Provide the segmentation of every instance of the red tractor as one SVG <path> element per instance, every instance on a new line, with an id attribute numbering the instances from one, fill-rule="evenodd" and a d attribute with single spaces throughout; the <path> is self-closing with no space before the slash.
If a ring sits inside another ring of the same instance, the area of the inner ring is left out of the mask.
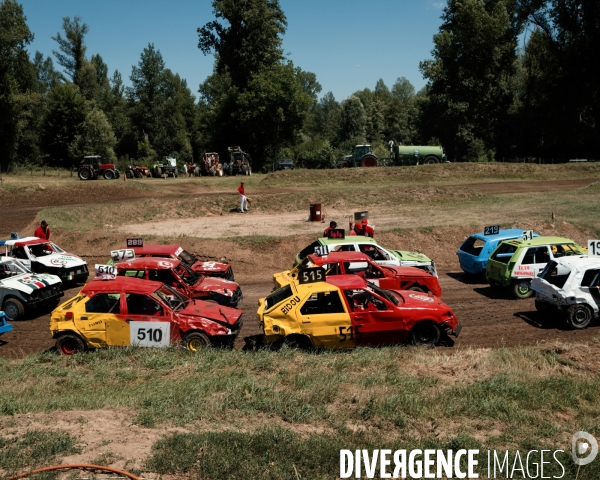
<path id="1" fill-rule="evenodd" d="M 210 152 L 208 153 L 204 153 L 202 157 L 201 169 L 202 175 L 223 176 L 223 169 L 222 165 L 219 160 L 219 154 L 215 152 Z"/>
<path id="2" fill-rule="evenodd" d="M 85 156 L 78 169 L 78 175 L 81 180 L 85 180 L 98 179 L 99 177 L 103 177 L 107 180 L 115 179 L 120 177 L 120 173 L 114 164 L 107 164 L 101 163 L 101 156 Z"/>

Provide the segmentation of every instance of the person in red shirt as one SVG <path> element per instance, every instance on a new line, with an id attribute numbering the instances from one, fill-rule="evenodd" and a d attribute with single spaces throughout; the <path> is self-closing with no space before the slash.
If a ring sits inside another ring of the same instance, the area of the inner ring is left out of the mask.
<path id="1" fill-rule="evenodd" d="M 323 237 L 328 237 L 329 232 L 330 232 L 333 230 L 337 229 L 337 224 L 335 221 L 331 221 L 330 224 L 330 226 L 324 230 Z"/>
<path id="2" fill-rule="evenodd" d="M 45 240 L 49 240 L 50 238 L 50 230 L 48 225 L 46 221 L 42 220 L 40 226 L 36 228 L 34 235 L 34 236 Z"/>
<path id="3" fill-rule="evenodd" d="M 240 195 L 240 213 L 246 213 L 246 212 L 248 208 L 248 203 L 247 198 L 245 195 L 244 185 L 244 181 L 241 181 L 239 186 L 237 190 L 239 195 Z"/>
<path id="4" fill-rule="evenodd" d="M 368 220 L 367 218 L 363 218 L 361 224 L 356 224 L 354 228 L 356 235 L 359 235 L 373 238 L 374 236 L 374 229 L 369 225 L 368 224 Z"/>

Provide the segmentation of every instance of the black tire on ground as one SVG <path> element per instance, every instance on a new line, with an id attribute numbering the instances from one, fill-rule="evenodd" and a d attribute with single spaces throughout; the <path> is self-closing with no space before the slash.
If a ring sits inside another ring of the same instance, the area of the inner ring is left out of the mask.
<path id="1" fill-rule="evenodd" d="M 81 180 L 89 180 L 92 176 L 91 171 L 87 168 L 82 168 L 78 170 L 78 175 Z"/>
<path id="2" fill-rule="evenodd" d="M 349 162 L 345 161 L 340 163 L 340 168 L 350 168 L 350 166 Z"/>
<path id="3" fill-rule="evenodd" d="M 129 170 L 127 170 L 126 173 L 125 172 L 127 178 L 130 179 L 134 177 L 133 173 Z"/>
<path id="4" fill-rule="evenodd" d="M 532 296 L 534 292 L 530 289 L 530 280 L 520 279 L 513 284 L 513 293 L 517 299 L 524 299 L 528 298 Z"/>
<path id="5" fill-rule="evenodd" d="M 138 178 L 143 178 L 143 173 L 141 171 L 137 171 L 139 172 L 136 172 L 135 177 Z"/>
<path id="6" fill-rule="evenodd" d="M 115 178 L 115 173 L 111 170 L 106 170 L 103 175 L 106 180 L 111 180 Z"/>
<path id="7" fill-rule="evenodd" d="M 434 347 L 438 342 L 441 336 L 441 332 L 438 326 L 432 322 L 421 322 L 414 326 L 410 333 L 410 342 L 415 345 Z"/>
<path id="8" fill-rule="evenodd" d="M 115 178 L 117 179 L 120 178 L 120 171 L 117 169 L 115 169 L 114 174 L 115 174 Z"/>
<path id="9" fill-rule="evenodd" d="M 203 350 L 207 348 L 211 345 L 209 338 L 204 334 L 200 332 L 194 332 L 185 336 L 182 342 L 183 346 L 187 349 L 191 351 L 196 352 Z"/>
<path id="10" fill-rule="evenodd" d="M 71 334 L 66 334 L 59 337 L 56 342 L 56 348 L 59 353 L 64 356 L 68 356 L 85 351 L 85 345 L 81 339 L 77 335 Z"/>
<path id="11" fill-rule="evenodd" d="M 426 157 L 425 157 L 422 163 L 425 165 L 430 165 L 439 163 L 439 160 L 436 156 L 430 155 Z"/>
<path id="12" fill-rule="evenodd" d="M 576 329 L 581 329 L 585 328 L 590 324 L 593 317 L 593 313 L 589 306 L 584 304 L 578 304 L 570 307 L 567 311 L 567 320 L 570 326 Z"/>
<path id="13" fill-rule="evenodd" d="M 362 161 L 362 166 L 368 168 L 377 166 L 377 159 L 373 156 L 366 156 L 368 157 L 364 157 Z"/>
<path id="14" fill-rule="evenodd" d="M 23 305 L 21 301 L 15 298 L 9 298 L 5 300 L 2 308 L 6 316 L 9 321 L 15 321 L 21 319 L 24 315 L 25 310 Z"/>

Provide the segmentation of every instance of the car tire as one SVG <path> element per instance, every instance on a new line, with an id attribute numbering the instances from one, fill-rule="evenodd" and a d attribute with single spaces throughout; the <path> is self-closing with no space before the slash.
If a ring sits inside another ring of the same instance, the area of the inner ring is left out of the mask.
<path id="1" fill-rule="evenodd" d="M 522 279 L 514 282 L 513 287 L 513 293 L 517 299 L 525 299 L 529 298 L 533 295 L 533 291 L 530 287 L 530 281 Z"/>
<path id="2" fill-rule="evenodd" d="M 85 351 L 85 345 L 83 341 L 76 335 L 70 334 L 66 334 L 59 337 L 56 342 L 56 349 L 60 354 L 64 356 L 68 356 Z"/>
<path id="3" fill-rule="evenodd" d="M 431 155 L 424 158 L 423 163 L 425 165 L 431 165 L 439 163 L 438 157 Z"/>
<path id="4" fill-rule="evenodd" d="M 83 168 L 78 171 L 78 175 L 81 180 L 89 180 L 92 176 L 91 171 L 87 168 Z"/>
<path id="5" fill-rule="evenodd" d="M 21 301 L 15 298 L 8 298 L 4 303 L 2 308 L 6 316 L 9 321 L 15 321 L 21 319 L 24 315 L 25 310 L 23 305 Z"/>
<path id="6" fill-rule="evenodd" d="M 377 160 L 375 157 L 371 156 L 366 156 L 368 157 L 363 158 L 362 162 L 362 166 L 366 168 L 375 167 L 377 166 Z"/>
<path id="7" fill-rule="evenodd" d="M 295 334 L 288 336 L 284 339 L 283 344 L 290 348 L 298 349 L 303 350 L 311 350 L 314 348 L 312 342 L 308 336 L 302 335 Z"/>
<path id="8" fill-rule="evenodd" d="M 587 305 L 583 304 L 578 304 L 570 307 L 567 311 L 567 320 L 570 326 L 576 329 L 581 329 L 585 328 L 590 324 L 593 317 L 592 311 Z"/>
<path id="9" fill-rule="evenodd" d="M 194 332 L 185 336 L 182 342 L 184 347 L 188 350 L 194 352 L 198 352 L 207 348 L 210 347 L 211 343 L 208 337 L 204 334 L 200 332 Z"/>
<path id="10" fill-rule="evenodd" d="M 441 336 L 441 332 L 439 328 L 435 323 L 427 321 L 428 322 L 420 322 L 414 326 L 410 333 L 410 341 L 413 345 L 433 347 L 437 344 Z"/>
<path id="11" fill-rule="evenodd" d="M 115 173 L 111 170 L 106 170 L 103 175 L 105 180 L 111 180 L 115 178 Z"/>

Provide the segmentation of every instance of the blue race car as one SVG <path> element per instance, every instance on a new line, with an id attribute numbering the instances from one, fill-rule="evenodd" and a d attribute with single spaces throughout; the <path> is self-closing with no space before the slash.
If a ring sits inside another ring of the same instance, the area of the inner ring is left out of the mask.
<path id="1" fill-rule="evenodd" d="M 486 227 L 484 232 L 476 233 L 467 238 L 456 252 L 459 260 L 460 265 L 463 271 L 469 274 L 476 275 L 485 274 L 487 262 L 490 256 L 500 242 L 506 240 L 520 238 L 524 235 L 524 230 L 520 229 L 500 229 L 496 226 Z M 533 237 L 540 236 L 534 232 Z"/>
<path id="2" fill-rule="evenodd" d="M 11 324 L 6 323 L 6 317 L 4 313 L 5 312 L 0 311 L 0 335 L 12 331 L 13 328 Z"/>

